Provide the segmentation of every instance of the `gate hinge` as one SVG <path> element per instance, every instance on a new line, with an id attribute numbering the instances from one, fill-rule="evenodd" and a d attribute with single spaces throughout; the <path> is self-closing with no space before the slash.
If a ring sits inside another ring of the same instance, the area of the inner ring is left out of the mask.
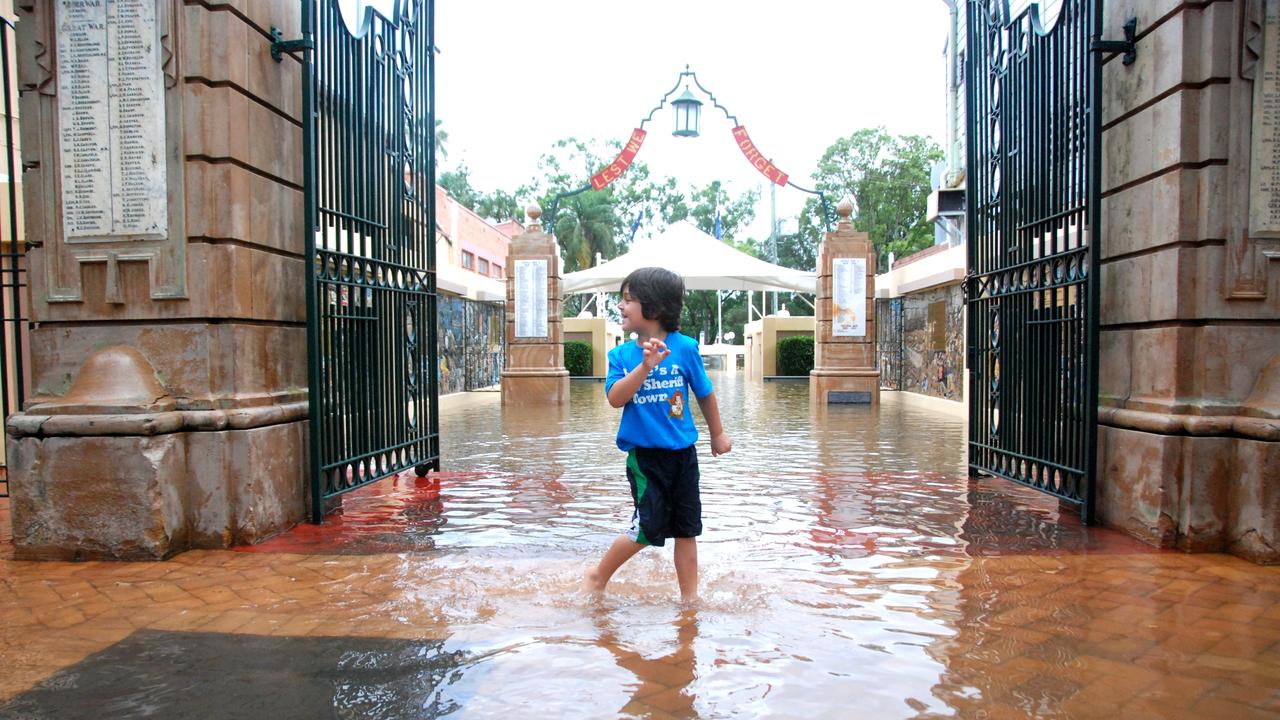
<path id="1" fill-rule="evenodd" d="M 290 40 L 286 41 L 282 39 L 283 33 L 279 28 L 272 26 L 270 32 L 272 40 L 271 47 L 271 56 L 277 63 L 282 62 L 284 53 L 290 53 L 301 50 L 308 50 L 314 47 L 312 41 L 305 39 Z"/>
<path id="2" fill-rule="evenodd" d="M 1136 39 L 1137 17 L 1127 19 L 1123 27 L 1125 40 L 1105 40 L 1097 39 L 1092 42 L 1090 48 L 1091 52 L 1106 53 L 1124 53 L 1122 63 L 1126 66 L 1132 65 L 1136 60 Z"/>

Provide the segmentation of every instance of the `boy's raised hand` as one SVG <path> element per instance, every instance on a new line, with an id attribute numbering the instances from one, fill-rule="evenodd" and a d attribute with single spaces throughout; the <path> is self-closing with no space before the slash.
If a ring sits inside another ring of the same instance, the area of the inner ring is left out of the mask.
<path id="1" fill-rule="evenodd" d="M 647 370 L 651 370 L 659 365 L 671 352 L 664 342 L 656 339 L 648 339 L 642 344 L 643 352 L 643 357 L 642 362 Z"/>

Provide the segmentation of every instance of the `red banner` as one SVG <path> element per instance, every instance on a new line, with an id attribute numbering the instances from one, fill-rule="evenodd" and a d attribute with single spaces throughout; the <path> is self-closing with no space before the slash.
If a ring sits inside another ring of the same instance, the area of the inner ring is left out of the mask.
<path id="1" fill-rule="evenodd" d="M 778 185 L 785 186 L 789 177 L 765 158 L 750 139 L 744 125 L 736 126 L 732 131 L 736 142 L 748 160 L 758 170 L 767 178 Z"/>
<path id="2" fill-rule="evenodd" d="M 622 175 L 632 162 L 639 150 L 646 136 L 646 131 L 636 128 L 621 152 L 613 162 L 591 178 L 592 189 L 599 191 Z"/>

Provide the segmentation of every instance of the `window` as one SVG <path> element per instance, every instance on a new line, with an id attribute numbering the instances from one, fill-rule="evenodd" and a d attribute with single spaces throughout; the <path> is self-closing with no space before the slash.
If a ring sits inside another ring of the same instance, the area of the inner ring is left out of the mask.
<path id="1" fill-rule="evenodd" d="M 493 266 L 493 276 L 497 278 L 504 278 L 503 270 L 503 266 L 495 264 Z"/>
<path id="2" fill-rule="evenodd" d="M 472 269 L 474 266 L 474 255 L 471 253 L 463 250 L 462 255 L 462 266 L 467 269 Z"/>
<path id="3" fill-rule="evenodd" d="M 479 259 L 478 272 L 482 275 L 488 276 L 489 272 L 489 264 L 488 260 L 482 258 Z"/>

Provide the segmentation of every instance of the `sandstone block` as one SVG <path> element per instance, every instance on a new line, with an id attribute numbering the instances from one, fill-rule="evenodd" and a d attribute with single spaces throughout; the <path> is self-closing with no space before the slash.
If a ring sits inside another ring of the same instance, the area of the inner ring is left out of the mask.
<path id="1" fill-rule="evenodd" d="M 1096 509 L 1103 524 L 1122 530 L 1157 547 L 1172 547 L 1177 538 L 1177 512 L 1176 499 L 1181 458 L 1179 438 L 1135 431 L 1126 429 L 1102 426 L 1098 433 L 1105 437 L 1100 449 L 1106 452 L 1099 457 Z"/>
<path id="2" fill-rule="evenodd" d="M 187 234 L 192 238 L 229 239 L 300 256 L 305 252 L 304 223 L 304 197 L 301 191 L 231 164 L 210 162 L 199 158 L 187 160 L 185 173 Z"/>
<path id="3" fill-rule="evenodd" d="M 1231 488 L 1228 501 L 1232 512 L 1226 532 L 1227 545 L 1230 551 L 1255 562 L 1272 564 L 1280 563 L 1280 484 L 1276 481 L 1280 476 L 1280 443 L 1240 439 L 1235 442 L 1235 481 Z"/>
<path id="4" fill-rule="evenodd" d="M 185 549 L 189 537 L 181 491 L 186 469 L 185 445 L 177 434 L 151 437 L 83 437 L 19 438 L 9 443 L 15 554 L 23 559 L 90 559 L 159 560 Z"/>
<path id="5" fill-rule="evenodd" d="M 502 401 L 504 405 L 546 405 L 567 404 L 569 400 L 569 378 L 567 372 L 562 370 L 563 375 L 548 374 L 538 375 L 515 375 L 508 372 L 504 373 L 501 380 Z"/>
<path id="6" fill-rule="evenodd" d="M 302 186 L 302 134 L 299 126 L 256 102 L 236 88 L 225 86 L 214 87 L 198 84 L 185 85 L 184 105 L 186 154 L 221 160 L 232 160 L 279 180 L 298 186 Z"/>
<path id="7" fill-rule="evenodd" d="M 1126 66 L 1117 60 L 1104 64 L 1103 92 L 1103 121 L 1105 125 L 1183 84 L 1203 84 L 1210 79 L 1231 77 L 1230 54 L 1221 50 L 1230 47 L 1233 22 L 1231 3 L 1219 3 L 1201 7 L 1189 7 L 1170 16 L 1154 28 L 1139 17 L 1139 30 L 1143 35 L 1134 65 Z M 1117 23 L 1108 22 L 1108 37 L 1123 37 L 1123 18 Z M 1108 2 L 1108 16 L 1113 15 Z"/>
<path id="8" fill-rule="evenodd" d="M 1199 88 L 1188 88 L 1177 91 L 1110 128 L 1103 135 L 1103 192 L 1113 189 L 1182 164 L 1224 160 L 1228 157 L 1230 90 L 1228 85 L 1214 84 Z"/>

